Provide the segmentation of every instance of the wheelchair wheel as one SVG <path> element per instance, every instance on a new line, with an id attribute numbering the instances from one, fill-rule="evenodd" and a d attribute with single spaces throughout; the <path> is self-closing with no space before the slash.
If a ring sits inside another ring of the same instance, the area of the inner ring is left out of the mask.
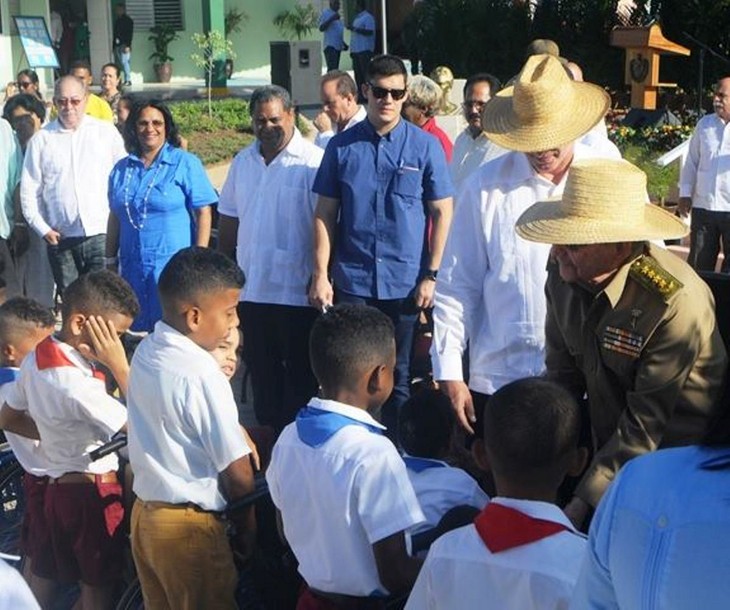
<path id="1" fill-rule="evenodd" d="M 25 499 L 23 487 L 23 478 L 24 472 L 18 461 L 13 460 L 4 460 L 0 469 L 0 552 L 15 555 L 20 555 L 20 536 L 25 507 Z"/>
<path id="2" fill-rule="evenodd" d="M 139 579 L 135 577 L 127 587 L 118 603 L 117 604 L 115 610 L 144 610 L 144 605 L 142 591 Z"/>

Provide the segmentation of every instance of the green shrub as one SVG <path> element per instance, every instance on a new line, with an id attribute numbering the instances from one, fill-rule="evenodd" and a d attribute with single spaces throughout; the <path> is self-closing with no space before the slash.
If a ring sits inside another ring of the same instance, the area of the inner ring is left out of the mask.
<path id="1" fill-rule="evenodd" d="M 251 122 L 247 100 L 232 98 L 213 100 L 212 117 L 208 117 L 208 109 L 206 101 L 172 102 L 169 106 L 178 127 L 183 134 L 189 134 L 195 132 L 213 132 L 223 130 L 228 130 L 242 132 L 251 132 Z"/>

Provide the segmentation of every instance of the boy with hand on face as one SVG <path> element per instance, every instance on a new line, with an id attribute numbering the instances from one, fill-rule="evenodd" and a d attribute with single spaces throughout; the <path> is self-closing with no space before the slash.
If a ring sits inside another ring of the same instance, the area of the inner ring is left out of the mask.
<path id="1" fill-rule="evenodd" d="M 41 341 L 22 363 L 17 381 L 5 400 L 10 409 L 3 409 L 1 427 L 31 438 L 40 439 L 43 452 L 48 461 L 48 482 L 44 497 L 44 512 L 50 536 L 44 547 L 34 549 L 33 571 L 40 576 L 54 577 L 41 571 L 40 559 L 52 557 L 58 582 L 80 582 L 80 607 L 84 610 L 113 608 L 113 588 L 122 570 L 123 552 L 121 485 L 117 479 L 118 459 L 114 453 L 92 463 L 87 453 L 110 441 L 112 435 L 126 427 L 127 412 L 123 405 L 107 393 L 105 373 L 96 366 L 101 363 L 113 376 L 122 393 L 126 395 L 129 367 L 119 334 L 126 332 L 139 310 L 139 304 L 129 285 L 113 272 L 99 271 L 80 276 L 65 289 L 62 310 L 63 321 L 60 332 Z"/>
<path id="2" fill-rule="evenodd" d="M 332 307 L 315 322 L 310 338 L 310 356 L 314 373 L 320 385 L 320 398 L 313 398 L 298 414 L 294 423 L 287 426 L 277 440 L 266 476 L 272 500 L 281 513 L 284 534 L 299 563 L 299 571 L 307 583 L 296 606 L 300 610 L 335 608 L 380 608 L 384 597 L 406 591 L 415 581 L 421 562 L 407 555 L 404 531 L 425 520 L 408 477 L 405 465 L 393 444 L 382 434 L 385 428 L 370 415 L 383 404 L 392 391 L 395 348 L 393 324 L 386 315 L 369 306 L 344 304 Z"/>
<path id="3" fill-rule="evenodd" d="M 239 266 L 222 254 L 202 247 L 190 247 L 176 253 L 161 272 L 158 284 L 163 318 L 140 344 L 133 357 L 128 402 L 130 418 L 129 433 L 129 458 L 135 475 L 134 488 L 137 498 L 132 514 L 131 527 L 132 549 L 146 607 L 158 609 L 236 608 L 234 596 L 237 576 L 222 514 L 228 500 L 234 500 L 254 490 L 253 470 L 249 458 L 250 450 L 239 427 L 237 408 L 229 382 L 211 353 L 238 324 L 237 305 L 244 278 Z M 253 508 L 243 511 L 236 522 L 237 539 L 249 555 L 255 531 Z"/>

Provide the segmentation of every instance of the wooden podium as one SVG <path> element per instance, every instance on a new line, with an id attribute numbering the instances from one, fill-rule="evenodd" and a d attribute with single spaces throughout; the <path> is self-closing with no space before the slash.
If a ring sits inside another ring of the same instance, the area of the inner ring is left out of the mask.
<path id="1" fill-rule="evenodd" d="M 665 38 L 658 23 L 647 27 L 617 27 L 612 30 L 610 40 L 612 46 L 625 48 L 625 83 L 631 85 L 631 107 L 652 110 L 656 109 L 658 87 L 675 87 L 677 83 L 659 83 L 659 76 L 660 56 L 668 54 L 690 56 L 690 50 Z"/>

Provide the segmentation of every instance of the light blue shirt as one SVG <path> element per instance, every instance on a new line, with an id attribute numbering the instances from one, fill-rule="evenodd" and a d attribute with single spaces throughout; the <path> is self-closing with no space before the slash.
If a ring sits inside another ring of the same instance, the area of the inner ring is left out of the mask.
<path id="1" fill-rule="evenodd" d="M 727 608 L 730 600 L 730 448 L 691 447 L 662 450 L 637 458 L 626 464 L 600 504 L 590 529 L 589 548 L 571 605 L 574 610 L 620 609 L 625 610 L 709 610 Z"/>
<path id="2" fill-rule="evenodd" d="M 375 18 L 367 11 L 361 11 L 354 19 L 352 25 L 353 30 L 351 35 L 350 50 L 351 54 L 359 53 L 368 51 L 373 52 L 375 47 L 375 29 L 376 31 Z M 355 28 L 371 30 L 373 34 L 365 35 L 354 32 Z"/>
<path id="3" fill-rule="evenodd" d="M 337 50 L 342 51 L 344 48 L 344 25 L 341 18 L 339 18 L 331 22 L 328 27 L 324 30 L 323 43 L 323 48 L 332 47 Z M 319 21 L 319 28 L 332 17 L 332 16 L 337 13 L 330 8 L 327 8 L 322 11 Z"/>
<path id="4" fill-rule="evenodd" d="M 0 238 L 7 239 L 12 231 L 12 225 L 14 220 L 13 209 L 13 194 L 20 180 L 23 160 L 21 148 L 9 123 L 4 119 L 0 119 Z"/>

